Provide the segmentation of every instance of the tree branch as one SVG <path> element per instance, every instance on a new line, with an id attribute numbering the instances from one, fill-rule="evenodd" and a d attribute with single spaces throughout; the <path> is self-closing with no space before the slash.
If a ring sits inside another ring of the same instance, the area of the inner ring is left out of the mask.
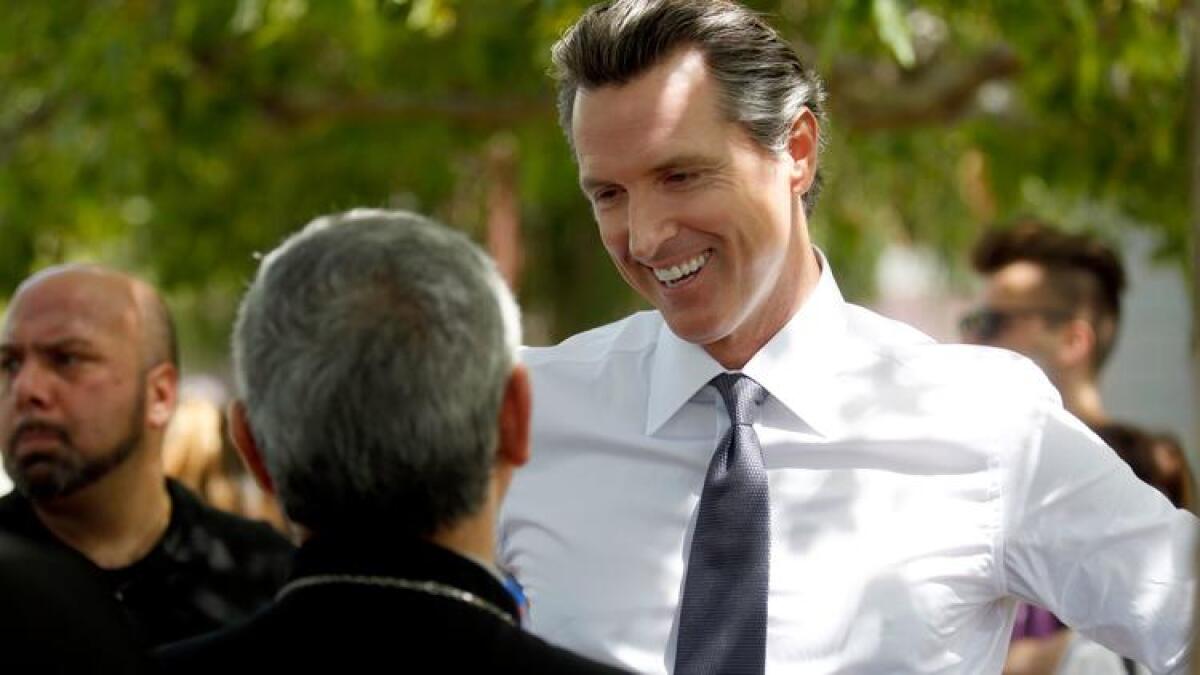
<path id="1" fill-rule="evenodd" d="M 840 126 L 854 131 L 869 132 L 940 125 L 956 120 L 968 111 L 979 89 L 988 82 L 1013 76 L 1020 71 L 1021 63 L 1015 52 L 1005 45 L 998 45 L 968 60 L 945 58 L 932 62 L 920 70 L 902 74 L 896 66 L 840 60 L 835 64 L 828 84 L 835 120 Z"/>
<path id="2" fill-rule="evenodd" d="M 430 98 L 395 92 L 379 95 L 342 95 L 331 97 L 319 92 L 293 92 L 286 94 L 269 94 L 258 97 L 259 108 L 269 117 L 288 126 L 307 124 L 331 120 L 347 120 L 368 122 L 381 121 L 426 120 L 438 119 L 481 128 L 502 128 L 541 118 L 554 119 L 554 103 L 550 96 L 501 99 L 484 99 L 469 95 L 454 97 Z"/>
<path id="3" fill-rule="evenodd" d="M 903 74 L 892 62 L 870 62 L 847 57 L 835 62 L 828 83 L 836 123 L 853 131 L 868 132 L 934 126 L 955 120 L 968 110 L 981 86 L 990 81 L 1015 75 L 1020 69 L 1020 61 L 1011 49 L 1001 44 L 969 59 L 940 59 L 919 70 Z M 393 92 L 380 95 L 340 95 L 332 97 L 318 90 L 264 94 L 257 98 L 259 107 L 267 116 L 289 126 L 332 120 L 383 121 L 440 119 L 470 126 L 499 129 L 541 118 L 554 119 L 554 101 L 550 94 L 489 100 L 472 95 L 432 98 Z"/>

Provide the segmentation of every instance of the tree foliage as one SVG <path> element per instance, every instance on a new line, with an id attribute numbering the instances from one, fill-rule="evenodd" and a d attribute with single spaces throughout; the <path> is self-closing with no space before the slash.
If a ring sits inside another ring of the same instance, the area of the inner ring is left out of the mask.
<path id="1" fill-rule="evenodd" d="M 535 319 L 535 339 L 553 339 L 615 317 L 638 305 L 606 261 L 554 116 L 552 86 L 547 77 L 549 46 L 588 3 L 576 0 L 60 0 L 5 4 L 0 13 L 0 284 L 8 290 L 32 270 L 49 263 L 83 258 L 103 260 L 139 271 L 168 290 L 190 330 L 192 347 L 220 348 L 237 295 L 254 269 L 254 256 L 315 215 L 358 205 L 399 206 L 427 211 L 483 239 L 487 217 L 488 151 L 499 141 L 513 146 L 525 261 L 520 295 Z M 755 2 L 829 81 L 832 107 L 831 143 L 822 164 L 828 182 L 813 226 L 850 296 L 870 294 L 874 255 L 895 237 L 930 245 L 953 261 L 984 224 L 1022 212 L 1036 211 L 1072 226 L 1109 230 L 1134 224 L 1158 231 L 1164 255 L 1184 261 L 1188 231 L 1185 13 L 1178 0 L 1066 0 L 1054 3 L 936 0 L 766 0 Z"/>

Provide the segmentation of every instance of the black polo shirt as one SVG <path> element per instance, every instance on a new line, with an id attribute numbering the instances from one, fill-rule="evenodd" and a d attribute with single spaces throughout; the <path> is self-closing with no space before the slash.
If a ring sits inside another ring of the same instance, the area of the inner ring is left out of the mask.
<path id="1" fill-rule="evenodd" d="M 167 486 L 172 504 L 171 520 L 162 538 L 146 556 L 126 567 L 110 570 L 101 569 L 55 537 L 36 516 L 29 500 L 14 491 L 0 499 L 0 530 L 65 550 L 87 563 L 128 614 L 147 646 L 156 646 L 220 628 L 248 616 L 270 601 L 287 577 L 293 546 L 269 525 L 228 514 L 208 506 L 183 485 L 170 479 Z"/>

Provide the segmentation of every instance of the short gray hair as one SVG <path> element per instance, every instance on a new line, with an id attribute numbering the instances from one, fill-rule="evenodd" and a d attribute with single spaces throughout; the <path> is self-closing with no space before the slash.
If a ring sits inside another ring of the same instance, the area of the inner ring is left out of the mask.
<path id="1" fill-rule="evenodd" d="M 704 54 L 707 67 L 719 86 L 723 111 L 727 119 L 739 123 L 754 142 L 773 153 L 785 150 L 793 121 L 806 107 L 823 123 L 825 91 L 819 76 L 799 59 L 793 48 L 761 17 L 737 3 L 724 0 L 616 0 L 592 5 L 553 47 L 552 56 L 558 87 L 559 120 L 569 142 L 573 142 L 571 123 L 577 91 L 628 83 L 682 48 L 695 47 Z M 820 172 L 802 199 L 809 216 L 821 188 Z"/>
<path id="2" fill-rule="evenodd" d="M 240 306 L 233 335 L 233 355 L 237 386 L 262 455 L 289 518 L 314 530 L 383 523 L 392 532 L 427 535 L 477 511 L 485 498 L 498 440 L 497 426 L 503 393 L 514 366 L 520 335 L 518 307 L 491 260 L 464 235 L 409 212 L 357 210 L 316 219 L 265 257 Z"/>

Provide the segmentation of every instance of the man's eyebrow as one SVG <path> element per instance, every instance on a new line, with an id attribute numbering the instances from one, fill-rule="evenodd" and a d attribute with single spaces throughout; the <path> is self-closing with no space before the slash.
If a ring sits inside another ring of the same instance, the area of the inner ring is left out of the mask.
<path id="1" fill-rule="evenodd" d="M 722 161 L 716 158 L 710 156 L 698 154 L 684 154 L 671 157 L 656 165 L 651 170 L 652 173 L 659 173 L 675 169 L 684 168 L 718 168 L 723 165 Z"/>
<path id="2" fill-rule="evenodd" d="M 91 347 L 92 341 L 79 337 L 73 336 L 49 341 L 39 346 L 44 346 L 49 348 L 78 347 Z"/>
<path id="3" fill-rule="evenodd" d="M 93 342 L 81 337 L 67 337 L 39 342 L 32 345 L 31 349 L 36 352 L 40 352 L 69 349 L 89 349 L 93 347 Z M 1 343 L 0 350 L 11 351 L 18 349 L 17 346 L 11 343 Z"/>
<path id="4" fill-rule="evenodd" d="M 610 181 L 588 177 L 582 177 L 579 184 L 582 191 L 586 193 L 590 192 L 596 188 L 611 184 Z"/>
<path id="5" fill-rule="evenodd" d="M 706 155 L 692 153 L 673 156 L 655 165 L 649 170 L 649 174 L 658 174 L 668 171 L 681 168 L 691 168 L 714 169 L 721 168 L 726 163 L 722 160 Z M 580 186 L 585 193 L 602 186 L 611 185 L 611 181 L 581 175 Z"/>

